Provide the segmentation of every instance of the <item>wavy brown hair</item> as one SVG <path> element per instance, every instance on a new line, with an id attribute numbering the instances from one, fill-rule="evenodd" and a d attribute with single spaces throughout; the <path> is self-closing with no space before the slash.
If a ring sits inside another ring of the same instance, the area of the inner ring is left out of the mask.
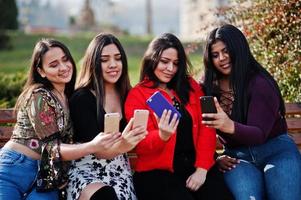
<path id="1" fill-rule="evenodd" d="M 19 109 L 23 105 L 24 101 L 28 98 L 34 88 L 43 87 L 52 90 L 53 86 L 51 82 L 46 78 L 43 78 L 38 71 L 38 68 L 42 69 L 42 65 L 44 56 L 51 48 L 57 47 L 61 49 L 65 54 L 67 58 L 71 63 L 73 67 L 73 72 L 72 77 L 70 82 L 66 84 L 65 91 L 64 91 L 68 99 L 74 91 L 75 84 L 76 78 L 76 66 L 73 58 L 68 48 L 62 43 L 54 39 L 47 38 L 43 38 L 37 42 L 35 46 L 32 54 L 30 67 L 27 80 L 24 86 L 21 94 L 18 98 L 15 106 L 15 110 Z"/>

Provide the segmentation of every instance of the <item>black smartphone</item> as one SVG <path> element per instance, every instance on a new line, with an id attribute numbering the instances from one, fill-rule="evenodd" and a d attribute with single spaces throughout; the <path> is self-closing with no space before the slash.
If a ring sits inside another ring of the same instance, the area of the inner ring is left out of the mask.
<path id="1" fill-rule="evenodd" d="M 213 96 L 204 96 L 200 97 L 200 98 L 202 113 L 217 113 L 217 109 L 216 109 Z M 210 118 L 203 118 L 203 120 L 208 121 L 213 120 Z"/>

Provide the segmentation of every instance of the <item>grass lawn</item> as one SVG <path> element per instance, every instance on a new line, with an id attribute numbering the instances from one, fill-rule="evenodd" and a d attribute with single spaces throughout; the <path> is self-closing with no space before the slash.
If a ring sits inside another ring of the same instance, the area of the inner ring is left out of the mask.
<path id="1" fill-rule="evenodd" d="M 26 72 L 30 63 L 30 59 L 34 45 L 41 38 L 45 37 L 49 37 L 57 39 L 67 45 L 79 68 L 79 62 L 85 52 L 85 50 L 91 40 L 94 36 L 94 34 L 63 35 L 30 35 L 19 32 L 10 32 L 11 40 L 13 48 L 10 50 L 4 50 L 0 51 L 0 73 L 3 72 L 4 74 L 11 73 L 22 72 Z M 151 38 L 147 37 L 127 36 L 121 36 L 117 38 L 119 38 L 121 42 L 124 47 L 128 57 L 129 69 L 130 78 L 133 85 L 137 83 L 139 78 L 139 67 L 142 56 L 147 47 L 148 43 L 150 42 Z M 201 59 L 200 52 L 198 51 L 194 53 L 189 55 L 191 60 L 194 67 L 193 73 L 196 74 L 200 71 L 201 67 Z"/>

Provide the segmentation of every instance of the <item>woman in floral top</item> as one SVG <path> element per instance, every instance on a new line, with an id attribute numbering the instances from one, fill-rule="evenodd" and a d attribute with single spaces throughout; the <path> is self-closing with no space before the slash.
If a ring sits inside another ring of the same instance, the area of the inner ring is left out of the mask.
<path id="1" fill-rule="evenodd" d="M 58 190 L 66 185 L 66 173 L 68 162 L 62 162 L 77 159 L 102 149 L 106 149 L 118 141 L 116 134 L 98 134 L 92 141 L 80 144 L 72 144 L 72 129 L 68 106 L 68 99 L 73 92 L 76 76 L 76 70 L 74 61 L 67 47 L 58 41 L 50 39 L 42 39 L 36 45 L 33 52 L 31 65 L 27 81 L 21 94 L 16 103 L 17 117 L 17 121 L 11 138 L 0 151 L 0 199 L 59 199 Z"/>

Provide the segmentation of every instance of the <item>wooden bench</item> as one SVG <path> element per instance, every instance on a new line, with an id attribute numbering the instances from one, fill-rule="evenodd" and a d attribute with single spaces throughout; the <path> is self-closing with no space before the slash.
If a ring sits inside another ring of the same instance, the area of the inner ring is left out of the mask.
<path id="1" fill-rule="evenodd" d="M 301 152 L 301 103 L 287 103 L 285 104 L 286 110 L 286 118 L 288 127 L 288 131 L 289 133 L 292 137 L 300 150 Z M 16 118 L 14 115 L 13 109 L 0 109 L 0 148 L 8 141 L 11 135 L 13 128 L 14 123 L 16 122 Z M 135 165 L 136 160 L 136 156 L 134 152 L 130 152 L 129 155 L 128 153 L 132 167 Z M 222 149 L 222 147 L 218 142 L 217 149 Z"/>

